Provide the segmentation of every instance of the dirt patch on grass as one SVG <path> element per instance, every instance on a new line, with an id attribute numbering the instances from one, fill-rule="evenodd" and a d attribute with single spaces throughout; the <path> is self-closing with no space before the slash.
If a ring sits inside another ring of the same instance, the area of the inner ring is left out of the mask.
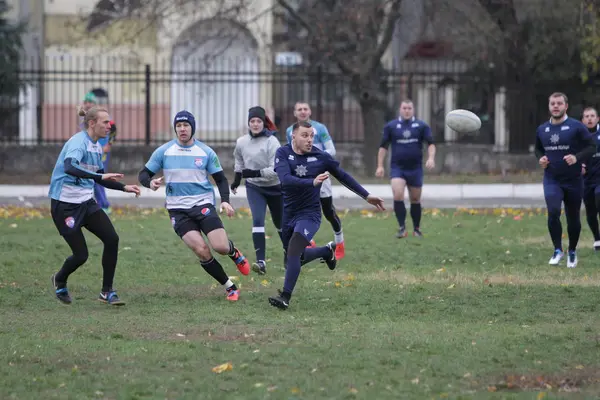
<path id="1" fill-rule="evenodd" d="M 520 375 L 508 375 L 486 387 L 489 392 L 503 391 L 526 391 L 537 390 L 541 391 L 578 392 L 586 387 L 600 383 L 600 370 L 596 368 L 585 368 L 579 365 L 578 369 L 564 373 L 551 374 L 547 375 L 538 374 Z"/>

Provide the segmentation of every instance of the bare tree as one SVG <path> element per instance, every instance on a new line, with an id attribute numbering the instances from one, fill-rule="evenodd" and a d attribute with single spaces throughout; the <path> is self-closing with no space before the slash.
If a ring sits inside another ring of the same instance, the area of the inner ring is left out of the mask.
<path id="1" fill-rule="evenodd" d="M 365 137 L 363 153 L 366 172 L 370 174 L 374 172 L 376 161 L 377 144 L 388 107 L 387 94 L 387 82 L 388 72 L 381 61 L 392 41 L 397 21 L 400 15 L 401 0 L 305 0 L 298 3 L 289 0 L 277 0 L 278 4 L 287 12 L 295 34 L 290 37 L 290 44 L 303 53 L 313 62 L 336 66 L 350 85 L 350 92 L 360 106 Z"/>

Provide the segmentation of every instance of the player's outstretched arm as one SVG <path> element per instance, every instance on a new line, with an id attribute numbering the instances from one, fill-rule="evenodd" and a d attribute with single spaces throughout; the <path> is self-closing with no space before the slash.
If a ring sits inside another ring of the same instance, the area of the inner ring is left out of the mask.
<path id="1" fill-rule="evenodd" d="M 328 171 L 343 185 L 350 190 L 365 200 L 370 204 L 374 205 L 380 210 L 386 210 L 383 206 L 383 199 L 370 195 L 368 191 L 349 174 L 340 167 L 338 162 L 332 159 L 331 158 Z"/>

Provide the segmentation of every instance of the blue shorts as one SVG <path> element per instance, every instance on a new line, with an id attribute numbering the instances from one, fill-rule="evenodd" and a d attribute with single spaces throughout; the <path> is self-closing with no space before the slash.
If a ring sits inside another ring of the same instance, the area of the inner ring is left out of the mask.
<path id="1" fill-rule="evenodd" d="M 407 186 L 412 187 L 423 187 L 423 168 L 409 169 L 404 169 L 396 166 L 392 166 L 390 172 L 390 178 L 403 178 L 406 182 Z"/>
<path id="2" fill-rule="evenodd" d="M 282 230 L 282 241 L 286 250 L 293 233 L 297 232 L 300 234 L 309 242 L 311 241 L 319 229 L 320 227 L 320 220 L 315 219 L 308 217 L 300 217 L 289 222 L 285 221 Z"/>

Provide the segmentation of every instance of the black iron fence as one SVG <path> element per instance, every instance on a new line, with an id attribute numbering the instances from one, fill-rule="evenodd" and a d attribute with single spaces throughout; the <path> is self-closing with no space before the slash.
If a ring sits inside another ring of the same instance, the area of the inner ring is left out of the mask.
<path id="1" fill-rule="evenodd" d="M 0 143 L 30 145 L 62 143 L 79 130 L 80 120 L 76 111 L 87 92 L 94 91 L 101 102 L 105 102 L 118 128 L 118 141 L 123 145 L 157 145 L 173 138 L 172 116 L 180 109 L 187 109 L 196 115 L 198 137 L 210 144 L 228 144 L 247 131 L 247 108 L 256 105 L 264 106 L 275 120 L 283 138 L 286 127 L 294 123 L 293 106 L 298 101 L 307 101 L 311 106 L 314 119 L 326 123 L 336 143 L 361 143 L 374 137 L 379 138 L 384 121 L 375 121 L 364 127 L 360 106 L 351 92 L 351 82 L 339 72 L 320 68 L 285 67 L 275 66 L 268 72 L 238 62 L 209 68 L 187 64 L 184 69 L 175 64 L 167 68 L 158 68 L 151 65 L 136 65 L 125 68 L 122 63 L 104 63 L 103 68 L 86 66 L 84 62 L 46 59 L 43 68 L 21 68 L 16 75 L 22 87 L 18 93 L 0 93 Z M 415 104 L 418 117 L 429 122 L 437 142 L 452 141 L 493 144 L 498 134 L 498 102 L 502 95 L 491 74 L 472 73 L 464 63 L 453 61 L 424 63 L 405 63 L 385 78 L 382 87 L 388 100 L 388 107 L 384 110 L 387 119 L 395 118 L 400 99 L 411 98 Z M 444 116 L 449 108 L 468 108 L 478 114 L 484 123 L 478 135 L 466 136 L 447 135 L 444 125 Z M 543 103 L 526 111 L 528 119 L 540 121 L 545 118 L 546 107 Z M 537 90 L 545 96 L 555 89 L 547 86 Z"/>

